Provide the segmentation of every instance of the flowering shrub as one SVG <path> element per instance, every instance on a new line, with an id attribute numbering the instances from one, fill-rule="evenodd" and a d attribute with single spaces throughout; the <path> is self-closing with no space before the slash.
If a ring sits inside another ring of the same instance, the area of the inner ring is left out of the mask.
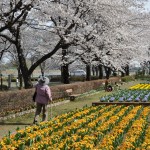
<path id="1" fill-rule="evenodd" d="M 138 106 L 135 107 L 131 105 L 126 107 L 124 105 L 118 106 L 112 105 L 108 106 L 102 105 L 103 106 L 91 107 L 85 107 L 82 109 L 66 113 L 62 115 L 58 116 L 47 122 L 43 122 L 37 125 L 26 127 L 25 129 L 19 130 L 14 134 L 9 134 L 3 138 L 0 142 L 0 149 L 4 150 L 7 149 L 11 150 L 18 149 L 22 150 L 26 149 L 33 150 L 37 149 L 66 150 L 72 149 L 73 150 L 79 149 L 80 150 L 97 150 L 104 149 L 108 150 L 115 149 L 117 150 L 122 149 L 141 149 L 148 148 L 150 144 L 149 136 L 150 130 L 148 123 L 148 115 L 150 115 L 150 107 L 146 107 Z"/>

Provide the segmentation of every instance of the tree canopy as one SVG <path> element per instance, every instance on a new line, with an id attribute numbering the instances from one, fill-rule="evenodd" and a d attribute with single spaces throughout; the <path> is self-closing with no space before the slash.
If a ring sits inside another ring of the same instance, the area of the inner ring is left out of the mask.
<path id="1" fill-rule="evenodd" d="M 123 67 L 129 64 L 131 60 L 135 59 L 140 62 L 149 61 L 149 52 L 149 33 L 150 29 L 149 24 L 149 12 L 144 11 L 144 4 L 147 0 L 78 0 L 1 0 L 0 5 L 0 43 L 1 47 L 0 52 L 0 59 L 3 59 L 5 53 L 9 53 L 14 54 L 21 74 L 22 74 L 26 88 L 32 87 L 31 79 L 31 75 L 35 68 L 46 61 L 50 58 L 53 59 L 62 66 L 70 65 L 76 61 L 82 61 L 86 66 L 94 65 L 96 66 L 101 65 L 116 70 L 123 70 Z M 33 60 L 31 66 L 27 66 L 26 58 Z"/>

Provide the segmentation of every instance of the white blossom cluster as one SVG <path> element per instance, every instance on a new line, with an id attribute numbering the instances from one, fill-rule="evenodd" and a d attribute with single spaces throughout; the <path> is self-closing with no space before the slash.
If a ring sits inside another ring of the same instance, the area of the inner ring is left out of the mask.
<path id="1" fill-rule="evenodd" d="M 15 21 L 11 25 L 13 30 L 19 24 L 22 17 L 18 18 L 24 10 L 28 13 L 20 28 L 20 38 L 24 53 L 28 53 L 26 57 L 31 58 L 35 57 L 35 61 L 47 56 L 44 61 L 50 58 L 59 62 L 59 65 L 70 64 L 80 60 L 88 64 L 99 65 L 99 64 L 120 70 L 121 70 L 122 66 L 128 65 L 133 58 L 139 61 L 139 62 L 148 61 L 149 59 L 148 53 L 149 47 L 150 24 L 149 19 L 150 16 L 148 12 L 144 12 L 144 4 L 147 0 L 0 0 L 0 36 L 13 44 L 16 37 L 16 35 L 11 32 L 9 26 L 9 21 Z M 62 49 L 66 49 L 66 54 L 62 57 Z M 4 44 L 3 39 L 0 45 Z M 16 6 L 20 4 L 20 8 Z M 28 5 L 29 8 L 25 10 Z"/>

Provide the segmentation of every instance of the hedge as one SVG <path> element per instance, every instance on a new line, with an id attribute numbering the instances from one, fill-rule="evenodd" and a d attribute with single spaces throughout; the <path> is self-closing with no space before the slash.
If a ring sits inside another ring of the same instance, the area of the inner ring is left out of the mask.
<path id="1" fill-rule="evenodd" d="M 35 90 L 36 89 L 21 89 L 23 90 L 10 91 L 0 92 L 0 109 L 2 113 L 1 112 L 0 117 L 7 114 L 8 111 L 8 113 L 21 112 L 19 111 L 30 109 L 34 107 L 34 103 L 32 101 L 32 96 Z M 65 90 L 70 89 L 71 89 L 73 90 L 73 94 L 80 94 L 94 90 L 98 89 L 103 86 L 103 84 L 105 81 L 105 79 L 101 79 L 103 80 L 97 80 L 81 82 L 76 82 L 76 83 L 51 86 L 52 96 L 54 101 L 57 100 L 66 98 Z M 110 81 L 113 85 L 115 82 L 119 82 L 120 78 L 118 77 L 113 77 L 115 78 L 111 78 L 107 81 Z"/>
<path id="2" fill-rule="evenodd" d="M 122 82 L 127 82 L 134 81 L 135 80 L 135 76 L 126 76 L 121 78 L 122 80 Z"/>

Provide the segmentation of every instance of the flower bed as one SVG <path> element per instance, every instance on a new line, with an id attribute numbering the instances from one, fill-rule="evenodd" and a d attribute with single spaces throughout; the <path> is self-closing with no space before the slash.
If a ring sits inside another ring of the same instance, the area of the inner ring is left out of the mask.
<path id="1" fill-rule="evenodd" d="M 150 100 L 150 94 L 149 90 L 124 90 L 120 91 L 114 94 L 111 94 L 107 96 L 101 97 L 100 100 L 102 102 L 119 102 L 117 101 L 122 102 L 141 102 L 139 101 L 144 102 L 149 102 Z"/>
<path id="2" fill-rule="evenodd" d="M 33 150 L 34 149 L 69 150 L 69 149 L 74 150 L 78 149 L 81 150 L 90 150 L 109 149 L 107 150 L 116 149 L 140 149 L 149 148 L 150 143 L 149 136 L 150 130 L 148 122 L 148 115 L 150 115 L 150 107 L 146 107 L 138 106 L 135 107 L 131 105 L 126 107 L 122 105 L 118 106 L 113 105 L 109 106 L 101 105 L 103 106 L 91 107 L 85 107 L 82 109 L 74 111 L 58 116 L 47 122 L 43 122 L 36 126 L 30 126 L 25 128 L 21 130 L 17 130 L 16 134 L 9 134 L 3 138 L 0 142 L 0 149 L 4 150 L 5 149 L 13 150 L 14 149 L 24 150 L 25 149 Z"/>
<path id="3" fill-rule="evenodd" d="M 134 90 L 136 89 L 141 90 L 150 90 L 150 84 L 146 83 L 141 83 L 130 87 L 129 89 Z"/>
<path id="4" fill-rule="evenodd" d="M 107 96 L 101 97 L 100 100 L 102 102 L 150 102 L 150 84 L 139 84 L 135 85 L 131 87 L 127 90 L 120 90 L 119 92 L 112 94 L 111 94 Z"/>

